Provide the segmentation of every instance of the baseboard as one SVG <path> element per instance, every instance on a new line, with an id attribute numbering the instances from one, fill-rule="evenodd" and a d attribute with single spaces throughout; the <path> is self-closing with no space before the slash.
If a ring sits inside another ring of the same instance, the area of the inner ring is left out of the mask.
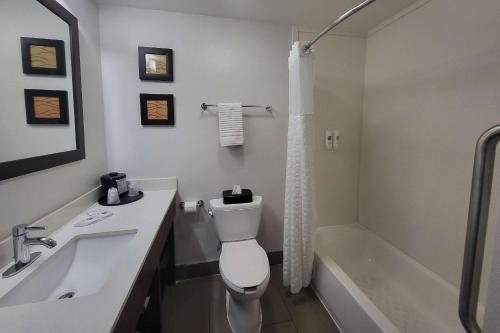
<path id="1" fill-rule="evenodd" d="M 176 280 L 183 280 L 212 275 L 220 273 L 217 259 L 216 261 L 205 262 L 201 263 L 186 265 L 180 265 L 176 266 L 175 270 Z"/>
<path id="2" fill-rule="evenodd" d="M 283 262 L 283 251 L 273 251 L 275 252 L 271 252 L 267 253 L 269 262 L 271 266 L 276 265 L 282 264 Z"/>
<path id="3" fill-rule="evenodd" d="M 219 263 L 217 259 L 213 261 L 200 263 L 187 265 L 180 265 L 176 266 L 176 280 L 183 280 L 212 275 L 219 274 Z M 283 251 L 275 251 L 267 253 L 269 262 L 271 266 L 281 264 L 283 261 Z"/>

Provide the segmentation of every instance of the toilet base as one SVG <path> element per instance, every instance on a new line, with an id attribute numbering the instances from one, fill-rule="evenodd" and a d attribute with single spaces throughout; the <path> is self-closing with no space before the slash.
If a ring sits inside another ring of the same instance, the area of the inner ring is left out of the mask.
<path id="1" fill-rule="evenodd" d="M 241 301 L 233 298 L 230 293 L 226 289 L 226 301 L 227 319 L 230 327 L 233 333 L 260 333 L 262 322 L 262 316 L 260 298 L 258 298 L 246 301 Z"/>

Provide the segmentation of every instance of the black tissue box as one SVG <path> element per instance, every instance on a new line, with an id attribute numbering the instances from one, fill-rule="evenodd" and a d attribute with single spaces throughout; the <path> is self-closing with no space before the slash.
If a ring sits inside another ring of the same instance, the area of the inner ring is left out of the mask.
<path id="1" fill-rule="evenodd" d="M 248 203 L 253 201 L 253 195 L 251 190 L 249 189 L 242 189 L 242 193 L 240 194 L 232 194 L 232 190 L 224 190 L 223 193 L 223 203 L 226 204 L 231 204 Z"/>

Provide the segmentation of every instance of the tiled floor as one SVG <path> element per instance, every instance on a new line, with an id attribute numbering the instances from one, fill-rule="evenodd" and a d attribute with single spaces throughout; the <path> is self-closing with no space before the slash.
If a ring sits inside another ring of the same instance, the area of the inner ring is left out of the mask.
<path id="1" fill-rule="evenodd" d="M 165 298 L 165 305 L 166 313 L 163 317 L 166 321 L 165 325 L 166 333 L 231 333 L 227 322 L 225 304 L 225 291 L 223 281 L 219 275 L 213 276 L 200 278 L 178 282 L 176 286 L 167 288 Z M 271 279 L 265 294 L 261 299 L 263 319 L 262 333 L 340 333 L 338 329 L 311 289 L 307 289 L 296 295 L 292 295 L 281 285 L 281 266 L 272 266 L 271 271 Z"/>

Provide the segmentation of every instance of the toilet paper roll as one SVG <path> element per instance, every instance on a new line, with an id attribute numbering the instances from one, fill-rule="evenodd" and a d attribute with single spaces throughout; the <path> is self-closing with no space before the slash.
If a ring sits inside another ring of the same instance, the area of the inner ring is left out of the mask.
<path id="1" fill-rule="evenodd" d="M 187 201 L 185 202 L 184 203 L 184 208 L 183 208 L 185 213 L 195 213 L 197 210 L 197 202 L 193 201 Z"/>

